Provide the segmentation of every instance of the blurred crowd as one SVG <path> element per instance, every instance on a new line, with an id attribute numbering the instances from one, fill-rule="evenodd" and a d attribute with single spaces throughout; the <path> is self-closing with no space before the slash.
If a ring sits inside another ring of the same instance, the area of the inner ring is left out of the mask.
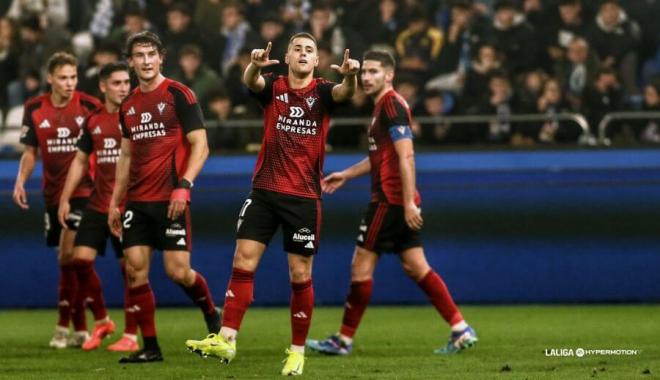
<path id="1" fill-rule="evenodd" d="M 660 0 L 336 0 L 322 1 L 300 0 L 0 0 L 0 97 L 0 106 L 5 114 L 45 88 L 44 65 L 49 55 L 58 50 L 72 50 L 81 60 L 79 88 L 98 96 L 97 75 L 100 65 L 123 58 L 123 45 L 128 35 L 148 29 L 159 34 L 167 48 L 163 73 L 190 86 L 196 93 L 208 119 L 221 126 L 227 120 L 254 119 L 262 115 L 239 80 L 252 50 L 273 42 L 272 58 L 282 61 L 290 34 L 301 31 L 311 32 L 319 41 L 319 75 L 332 80 L 341 80 L 329 66 L 339 61 L 346 47 L 356 59 L 368 48 L 377 47 L 392 50 L 398 61 L 395 88 L 405 97 L 416 116 L 473 115 L 487 114 L 499 116 L 489 124 L 449 128 L 446 123 L 415 125 L 418 138 L 430 143 L 506 143 L 521 145 L 574 140 L 581 131 L 563 127 L 557 115 L 564 112 L 579 112 L 587 117 L 593 133 L 604 114 L 619 110 L 660 111 Z M 618 126 L 617 132 L 637 141 L 660 142 L 657 118 Z M 231 147 L 255 140 L 260 132 L 219 128 L 213 135 L 215 146 Z M 349 104 L 338 110 L 338 117 L 369 117 L 372 105 L 360 91 Z M 361 136 L 352 128 L 340 128 L 330 134 L 331 143 L 338 146 L 357 146 Z M 546 114 L 543 122 L 512 123 L 506 118 L 512 114 Z M 284 63 L 269 68 L 276 73 L 286 74 Z"/>

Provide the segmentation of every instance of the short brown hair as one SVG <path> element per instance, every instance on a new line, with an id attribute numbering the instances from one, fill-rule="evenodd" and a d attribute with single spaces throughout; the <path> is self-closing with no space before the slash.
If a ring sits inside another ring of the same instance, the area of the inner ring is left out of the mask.
<path id="1" fill-rule="evenodd" d="M 367 60 L 371 60 L 375 61 L 380 62 L 383 67 L 388 68 L 395 69 L 396 65 L 396 62 L 393 56 L 390 52 L 383 50 L 368 50 L 363 56 L 363 61 Z"/>
<path id="2" fill-rule="evenodd" d="M 77 67 L 78 63 L 78 59 L 73 55 L 67 52 L 61 51 L 53 54 L 49 59 L 47 63 L 47 69 L 49 74 L 51 74 L 58 68 L 62 66 L 69 65 L 73 65 L 71 66 Z"/>
<path id="3" fill-rule="evenodd" d="M 160 55 L 165 55 L 165 49 L 163 44 L 159 37 L 155 33 L 148 31 L 144 31 L 132 35 L 128 39 L 126 43 L 126 49 L 125 54 L 128 58 L 132 55 L 132 50 L 134 46 L 138 44 L 143 45 L 148 45 L 153 46 L 157 50 Z"/>
<path id="4" fill-rule="evenodd" d="M 299 38 L 305 38 L 309 39 L 313 41 L 315 46 L 318 48 L 318 44 L 316 39 L 312 34 L 305 32 L 301 32 L 294 34 L 290 39 L 288 45 L 289 43 L 290 46 L 294 39 Z"/>

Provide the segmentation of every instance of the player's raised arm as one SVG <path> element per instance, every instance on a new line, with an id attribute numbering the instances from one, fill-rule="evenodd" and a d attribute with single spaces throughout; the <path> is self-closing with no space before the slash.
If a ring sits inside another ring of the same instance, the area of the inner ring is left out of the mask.
<path id="1" fill-rule="evenodd" d="M 342 63 L 340 66 L 334 64 L 330 67 L 343 76 L 343 81 L 332 89 L 332 97 L 335 102 L 342 102 L 350 99 L 353 95 L 357 86 L 357 74 L 360 68 L 360 64 L 359 61 L 350 58 L 350 53 L 349 49 L 345 49 Z"/>
<path id="2" fill-rule="evenodd" d="M 58 215 L 58 220 L 64 229 L 68 229 L 66 222 L 66 218 L 70 211 L 70 206 L 69 201 L 71 196 L 83 177 L 89 166 L 89 155 L 79 149 L 70 166 L 65 182 L 59 202 Z"/>
<path id="3" fill-rule="evenodd" d="M 342 171 L 332 173 L 324 178 L 321 183 L 322 187 L 322 191 L 329 194 L 333 193 L 345 184 L 346 181 L 366 174 L 371 170 L 371 165 L 368 157 Z"/>
<path id="4" fill-rule="evenodd" d="M 130 174 L 131 150 L 131 142 L 128 138 L 124 137 L 121 142 L 121 151 L 116 166 L 116 173 L 115 184 L 109 206 L 108 213 L 108 224 L 112 233 L 116 236 L 120 238 L 122 229 L 121 220 L 121 214 L 119 206 L 124 198 L 127 190 Z"/>
<path id="5" fill-rule="evenodd" d="M 19 168 L 13 192 L 13 200 L 20 208 L 25 209 L 29 208 L 27 201 L 27 193 L 24 187 L 25 182 L 28 180 L 32 173 L 36 162 L 37 152 L 37 147 L 29 145 L 25 145 L 25 149 L 21 157 Z"/>
<path id="6" fill-rule="evenodd" d="M 272 48 L 272 44 L 270 41 L 265 49 L 253 49 L 251 53 L 251 63 L 247 66 L 243 75 L 243 81 L 250 90 L 257 93 L 262 91 L 265 86 L 265 81 L 261 74 L 261 68 L 277 64 L 279 64 L 279 60 L 273 60 L 268 57 Z"/>

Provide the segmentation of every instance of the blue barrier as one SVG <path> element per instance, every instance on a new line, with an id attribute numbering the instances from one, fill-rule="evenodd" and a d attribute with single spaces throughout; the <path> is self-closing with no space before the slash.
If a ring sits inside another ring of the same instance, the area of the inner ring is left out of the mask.
<path id="1" fill-rule="evenodd" d="M 444 278 L 458 302 L 474 303 L 660 301 L 660 284 L 656 270 L 660 265 L 660 150 L 614 150 L 601 151 L 438 153 L 419 154 L 417 161 L 419 186 L 422 193 L 425 222 L 424 241 L 429 261 Z M 44 246 L 41 238 L 42 202 L 40 198 L 38 171 L 29 183 L 31 210 L 20 213 L 10 200 L 17 161 L 2 161 L 0 165 L 1 254 L 0 261 L 5 273 L 0 279 L 0 307 L 32 306 L 54 306 L 57 276 L 55 254 Z M 194 246 L 193 265 L 206 276 L 216 297 L 220 301 L 230 273 L 236 215 L 248 191 L 255 156 L 211 157 L 197 183 L 193 197 Z M 318 304 L 342 304 L 349 282 L 349 267 L 359 218 L 368 200 L 369 179 L 363 178 L 349 184 L 338 193 L 324 198 L 324 223 L 320 252 L 316 259 L 314 273 Z M 289 297 L 286 259 L 281 249 L 281 241 L 278 236 L 271 244 L 256 277 L 255 303 L 262 305 L 287 304 Z M 405 278 L 395 257 L 385 254 L 376 272 L 375 303 L 418 303 L 426 300 L 414 283 Z M 166 279 L 162 268 L 160 255 L 155 255 L 151 278 L 159 305 L 179 305 L 188 303 L 181 290 Z M 120 273 L 114 258 L 99 259 L 98 268 L 106 290 L 108 303 L 115 306 L 121 305 Z M 326 172 L 340 169 L 361 159 L 363 155 L 328 155 Z"/>

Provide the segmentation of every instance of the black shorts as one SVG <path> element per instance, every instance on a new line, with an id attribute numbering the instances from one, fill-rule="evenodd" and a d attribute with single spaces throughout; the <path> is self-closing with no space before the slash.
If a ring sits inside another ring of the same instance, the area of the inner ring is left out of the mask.
<path id="1" fill-rule="evenodd" d="M 422 246 L 420 236 L 420 232 L 410 229 L 405 221 L 404 211 L 403 206 L 389 204 L 382 202 L 374 202 L 369 204 L 368 208 L 361 222 L 357 239 L 357 245 L 367 250 L 379 253 L 395 253 L 399 254 L 408 249 Z"/>
<path id="2" fill-rule="evenodd" d="M 59 244 L 62 227 L 58 220 L 58 210 L 59 206 L 47 207 L 44 217 L 44 233 L 46 240 L 47 246 L 52 247 L 57 247 Z M 70 212 L 66 219 L 67 227 L 71 230 L 76 231 L 78 228 L 85 208 L 89 198 L 72 198 L 70 201 Z"/>
<path id="3" fill-rule="evenodd" d="M 190 212 L 189 206 L 176 220 L 172 220 L 167 217 L 167 213 L 169 205 L 168 201 L 160 202 L 128 202 L 122 219 L 122 247 L 125 249 L 133 246 L 144 245 L 163 251 L 191 251 L 192 243 Z"/>
<path id="4" fill-rule="evenodd" d="M 280 225 L 282 225 L 283 237 L 283 248 L 285 252 L 308 256 L 315 254 L 319 247 L 321 217 L 322 213 L 320 200 L 294 196 L 258 189 L 253 189 L 240 210 L 237 226 L 236 238 L 252 240 L 268 245 L 272 237 Z"/>
<path id="5" fill-rule="evenodd" d="M 98 255 L 105 255 L 106 242 L 109 238 L 114 251 L 115 251 L 115 256 L 119 259 L 123 257 L 123 253 L 120 240 L 115 236 L 111 234 L 107 221 L 108 219 L 108 214 L 99 212 L 88 208 L 85 210 L 76 235 L 74 246 L 84 246 L 92 248 L 96 250 Z"/>

